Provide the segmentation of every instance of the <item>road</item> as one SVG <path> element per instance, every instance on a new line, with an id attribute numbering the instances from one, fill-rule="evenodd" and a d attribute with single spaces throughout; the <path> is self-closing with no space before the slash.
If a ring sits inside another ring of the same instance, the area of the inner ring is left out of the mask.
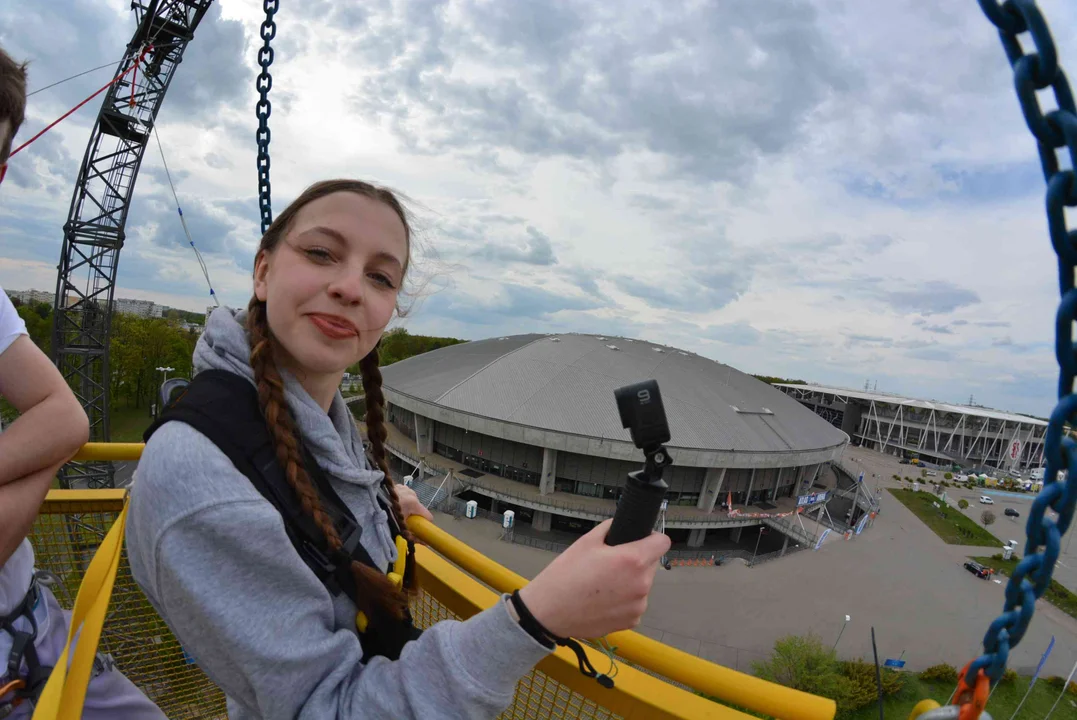
<path id="1" fill-rule="evenodd" d="M 970 506 L 962 512 L 979 524 L 982 511 L 987 508 L 994 512 L 997 520 L 985 529 L 1004 542 L 1018 540 L 1018 555 L 1024 555 L 1025 528 L 1034 495 L 1014 493 L 988 488 L 969 488 L 951 487 L 946 490 L 948 498 L 956 506 L 957 500 L 966 499 Z M 913 466 L 900 464 L 897 458 L 861 448 L 850 447 L 846 451 L 844 461 L 849 468 L 859 467 L 865 471 L 866 482 L 874 483 L 879 482 L 879 487 L 893 487 L 898 485 L 890 479 L 895 473 L 902 477 L 917 477 L 921 473 Z M 1073 537 L 1077 532 L 1077 527 L 1072 529 L 1062 540 L 1061 551 L 1053 576 L 1058 582 L 1072 591 L 1077 592 L 1077 543 L 1073 543 Z M 1005 516 L 1005 508 L 1011 508 L 1021 513 L 1019 518 Z M 992 506 L 984 505 L 979 502 L 980 495 L 986 495 L 993 500 Z M 938 475 L 927 480 L 942 479 L 942 470 Z M 990 555 L 997 551 L 984 553 Z"/>
<path id="2" fill-rule="evenodd" d="M 718 568 L 680 567 L 658 573 L 640 632 L 682 649 L 739 670 L 750 670 L 751 661 L 765 658 L 780 636 L 815 632 L 830 644 L 838 638 L 846 613 L 852 618 L 837 647 L 842 658 L 871 658 L 870 628 L 875 626 L 881 658 L 903 656 L 912 671 L 943 661 L 959 667 L 981 651 L 983 634 L 992 620 L 1002 611 L 1005 586 L 976 578 L 961 567 L 967 549 L 946 545 L 906 508 L 884 492 L 882 511 L 873 526 L 856 539 L 826 544 L 820 551 L 804 552 L 750 569 L 737 561 Z M 1041 600 L 1027 635 L 1011 653 L 1010 667 L 1030 674 L 1053 635 L 1058 642 L 1044 669 L 1046 675 L 1066 675 L 1077 659 L 1077 621 Z M 458 519 L 439 514 L 436 523 L 493 559 L 532 579 L 554 556 L 548 552 L 498 541 L 500 526 L 490 521 Z"/>

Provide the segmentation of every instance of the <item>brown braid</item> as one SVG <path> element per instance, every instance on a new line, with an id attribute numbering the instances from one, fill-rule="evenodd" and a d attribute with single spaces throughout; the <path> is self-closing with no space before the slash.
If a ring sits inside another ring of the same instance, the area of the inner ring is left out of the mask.
<path id="1" fill-rule="evenodd" d="M 250 336 L 251 351 L 250 360 L 258 390 L 259 401 L 268 426 L 275 439 L 278 460 L 284 468 L 287 480 L 299 497 L 303 510 L 313 518 L 326 537 L 331 550 L 339 550 L 342 544 L 331 519 L 322 506 L 318 494 L 304 468 L 300 452 L 299 437 L 294 420 L 285 398 L 282 379 L 274 359 L 274 348 L 268 324 L 265 304 L 254 297 L 249 304 L 247 325 Z M 369 616 L 375 607 L 379 606 L 398 619 L 403 619 L 408 606 L 408 599 L 405 593 L 396 589 L 386 575 L 361 563 L 353 561 L 351 567 L 358 591 L 356 598 L 361 610 Z M 399 505 L 394 496 L 394 512 L 399 513 Z"/>
<path id="2" fill-rule="evenodd" d="M 359 366 L 366 403 L 365 421 L 373 459 L 377 466 L 384 474 L 383 484 L 391 498 L 392 510 L 401 528 L 401 533 L 409 542 L 414 543 L 416 539 L 404 522 L 403 513 L 389 469 L 385 447 L 387 432 L 384 424 L 385 412 L 385 400 L 382 388 L 382 376 L 379 366 L 379 351 L 377 346 L 361 360 Z"/>

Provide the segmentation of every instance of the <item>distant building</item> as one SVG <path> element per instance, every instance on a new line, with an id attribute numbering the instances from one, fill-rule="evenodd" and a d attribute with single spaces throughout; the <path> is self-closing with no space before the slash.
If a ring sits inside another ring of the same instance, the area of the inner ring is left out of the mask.
<path id="1" fill-rule="evenodd" d="M 133 315 L 146 318 L 150 317 L 154 317 L 153 310 L 155 305 L 152 301 L 120 298 L 114 301 L 114 311 L 118 313 Z M 160 315 L 155 316 L 160 318 Z"/>
<path id="2" fill-rule="evenodd" d="M 8 296 L 13 299 L 25 304 L 36 303 L 44 303 L 52 307 L 55 299 L 55 293 L 52 291 L 46 291 L 30 289 L 31 290 L 7 291 Z M 69 307 L 77 302 L 77 296 L 73 295 L 68 295 L 65 307 Z"/>
<path id="3" fill-rule="evenodd" d="M 8 294 L 12 299 L 16 299 L 23 303 L 45 303 L 52 305 L 55 298 L 54 292 L 29 289 L 31 290 L 13 291 L 9 291 Z"/>
<path id="4" fill-rule="evenodd" d="M 890 394 L 802 384 L 779 384 L 775 386 L 848 434 L 856 444 L 900 457 L 920 457 L 933 463 L 1018 470 L 1038 468 L 1042 465 L 1047 422 L 1022 415 L 984 408 L 911 398 Z"/>

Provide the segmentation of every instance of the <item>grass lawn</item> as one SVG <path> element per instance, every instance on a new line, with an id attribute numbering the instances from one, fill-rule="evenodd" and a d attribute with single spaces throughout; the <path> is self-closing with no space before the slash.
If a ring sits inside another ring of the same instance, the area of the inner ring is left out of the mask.
<path id="1" fill-rule="evenodd" d="M 1002 547 L 1002 542 L 959 510 L 945 506 L 936 496 L 928 492 L 913 492 L 913 490 L 889 488 L 890 493 L 907 507 L 945 542 L 949 544 L 991 547 Z"/>
<path id="2" fill-rule="evenodd" d="M 1053 579 L 1043 598 L 1073 617 L 1077 618 L 1077 595 L 1072 592 Z M 1020 559 L 1003 560 L 1000 554 L 993 557 L 976 557 L 972 559 L 988 567 L 993 568 L 1010 577 Z"/>
<path id="3" fill-rule="evenodd" d="M 151 423 L 152 419 L 147 408 L 133 408 L 112 406 L 111 411 L 110 426 L 112 442 L 142 442 L 142 434 Z"/>
<path id="4" fill-rule="evenodd" d="M 903 719 L 908 717 L 912 709 L 920 700 L 931 698 L 942 704 L 946 703 L 954 689 L 954 685 L 923 682 L 913 674 L 905 674 L 905 686 L 900 692 L 884 700 L 884 717 Z M 985 709 L 994 717 L 1009 720 L 1028 688 L 1029 677 L 1019 677 L 1015 682 L 998 686 Z M 1058 697 L 1061 689 L 1048 686 L 1041 676 L 1016 720 L 1041 720 Z M 1077 706 L 1069 704 L 1077 701 L 1077 695 L 1067 694 L 1061 701 L 1052 716 L 1052 720 L 1077 717 Z M 844 716 L 848 720 L 877 720 L 879 716 L 877 703 Z"/>

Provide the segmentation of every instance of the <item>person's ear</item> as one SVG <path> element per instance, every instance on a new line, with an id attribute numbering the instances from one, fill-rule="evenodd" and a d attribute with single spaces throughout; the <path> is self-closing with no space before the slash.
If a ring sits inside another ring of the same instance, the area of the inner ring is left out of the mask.
<path id="1" fill-rule="evenodd" d="M 255 295 L 260 302 L 267 302 L 268 290 L 267 276 L 269 268 L 269 254 L 261 249 L 256 256 L 254 270 L 254 289 Z"/>

